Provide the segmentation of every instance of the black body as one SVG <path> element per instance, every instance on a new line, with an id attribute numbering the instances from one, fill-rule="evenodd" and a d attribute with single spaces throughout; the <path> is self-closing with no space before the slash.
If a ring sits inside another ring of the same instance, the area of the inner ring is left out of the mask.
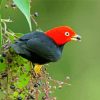
<path id="1" fill-rule="evenodd" d="M 55 44 L 53 40 L 51 39 L 46 35 L 42 32 L 32 32 L 34 33 L 30 33 L 26 34 L 20 38 L 13 44 L 11 46 L 15 51 L 16 53 L 25 58 L 29 60 L 34 63 L 43 64 L 51 62 L 55 62 L 56 61 L 61 57 L 63 46 L 59 46 Z"/>

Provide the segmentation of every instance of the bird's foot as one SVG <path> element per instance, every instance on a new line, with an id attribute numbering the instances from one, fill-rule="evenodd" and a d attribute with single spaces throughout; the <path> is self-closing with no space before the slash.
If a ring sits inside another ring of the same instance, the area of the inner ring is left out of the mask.
<path id="1" fill-rule="evenodd" d="M 44 65 L 35 64 L 34 69 L 35 74 L 37 75 L 41 75 L 42 67 Z"/>

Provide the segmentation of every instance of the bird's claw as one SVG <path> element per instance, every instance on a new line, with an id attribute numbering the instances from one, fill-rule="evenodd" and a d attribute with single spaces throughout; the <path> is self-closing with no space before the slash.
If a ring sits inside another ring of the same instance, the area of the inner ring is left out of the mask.
<path id="1" fill-rule="evenodd" d="M 36 75 L 40 75 L 42 70 L 42 65 L 36 64 L 35 64 L 34 69 L 34 71 Z"/>

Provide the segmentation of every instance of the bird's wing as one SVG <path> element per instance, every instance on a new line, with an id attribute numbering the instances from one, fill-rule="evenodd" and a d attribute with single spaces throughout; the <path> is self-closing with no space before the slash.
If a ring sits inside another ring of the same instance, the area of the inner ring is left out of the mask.
<path id="1" fill-rule="evenodd" d="M 31 39 L 27 41 L 27 46 L 29 50 L 30 51 L 35 53 L 41 57 L 42 57 L 49 60 L 53 62 L 58 60 L 60 58 L 61 54 L 59 47 L 56 46 L 53 42 L 46 38 L 45 38 L 41 40 L 41 38 L 33 38 L 35 39 Z"/>
<path id="2" fill-rule="evenodd" d="M 17 54 L 24 54 L 24 52 L 27 56 L 31 56 L 30 52 L 29 52 L 25 49 L 26 47 L 24 43 L 20 41 L 16 41 L 15 43 L 10 46 L 15 50 Z"/>
<path id="3" fill-rule="evenodd" d="M 36 31 L 34 32 L 25 34 L 25 35 L 18 39 L 21 41 L 26 41 L 30 39 L 35 38 L 39 35 L 43 34 L 45 33 L 41 32 Z"/>

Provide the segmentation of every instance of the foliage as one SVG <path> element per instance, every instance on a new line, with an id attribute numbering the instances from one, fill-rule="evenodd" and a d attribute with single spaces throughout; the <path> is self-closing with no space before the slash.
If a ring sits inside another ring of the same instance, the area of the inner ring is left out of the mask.
<path id="1" fill-rule="evenodd" d="M 52 79 L 49 74 L 46 70 L 46 66 L 45 64 L 41 70 L 41 74 L 37 75 L 34 71 L 34 65 L 29 61 L 21 57 L 14 52 L 11 47 L 10 47 L 13 42 L 24 34 L 20 33 L 16 33 L 9 29 L 8 30 L 7 23 L 11 23 L 13 21 L 10 19 L 4 19 L 0 18 L 0 94 L 4 95 L 0 99 L 7 100 L 28 100 L 40 100 L 38 99 L 47 100 L 56 100 L 56 97 L 52 97 L 51 93 L 57 88 L 55 87 L 62 88 L 62 86 L 66 84 L 69 85 L 67 82 L 67 81 L 69 78 L 68 76 L 64 81 L 60 81 Z M 28 0 L 13 0 L 15 4 L 14 3 L 12 7 L 16 7 L 16 6 L 20 9 L 27 19 L 29 23 L 30 28 L 31 30 L 30 12 L 30 5 Z M 38 26 L 38 25 L 34 18 L 32 18 L 33 22 Z M 33 15 L 37 17 L 37 13 L 34 14 L 36 15 Z"/>
<path id="2" fill-rule="evenodd" d="M 32 31 L 31 21 L 30 16 L 30 4 L 29 0 L 13 0 L 14 2 L 20 10 L 24 15 L 26 18 L 29 24 L 30 30 Z"/>

